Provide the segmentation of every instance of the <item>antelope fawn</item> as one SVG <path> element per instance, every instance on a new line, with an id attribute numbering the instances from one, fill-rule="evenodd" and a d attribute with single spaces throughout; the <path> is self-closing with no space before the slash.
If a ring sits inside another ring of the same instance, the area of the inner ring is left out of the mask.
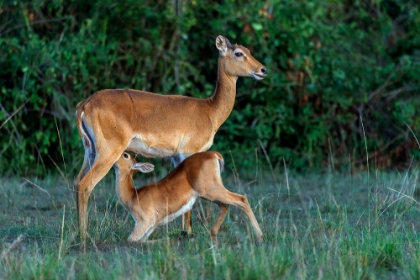
<path id="1" fill-rule="evenodd" d="M 197 153 L 187 158 L 163 179 L 158 182 L 147 185 L 141 188 L 135 189 L 132 182 L 133 172 L 138 171 L 145 173 L 153 171 L 154 167 L 151 163 L 137 163 L 133 156 L 124 152 L 114 165 L 116 176 L 116 189 L 120 201 L 131 214 L 135 221 L 135 228 L 127 240 L 132 241 L 145 241 L 158 225 L 165 224 L 186 212 L 190 211 L 197 198 L 201 197 L 217 204 L 220 210 L 218 218 L 211 230 L 211 239 L 214 239 L 225 217 L 229 205 L 235 205 L 245 212 L 251 223 L 258 241 L 262 240 L 262 232 L 245 196 L 228 191 L 223 185 L 220 173 L 223 169 L 224 161 L 220 153 L 216 152 L 205 152 Z"/>

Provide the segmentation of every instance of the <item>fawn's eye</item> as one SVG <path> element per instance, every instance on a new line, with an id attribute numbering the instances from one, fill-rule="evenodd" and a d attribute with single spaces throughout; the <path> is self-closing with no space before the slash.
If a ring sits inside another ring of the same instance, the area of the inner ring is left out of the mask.
<path id="1" fill-rule="evenodd" d="M 124 153 L 123 156 L 125 159 L 129 159 L 129 154 L 128 153 Z"/>
<path id="2" fill-rule="evenodd" d="M 237 52 L 233 54 L 237 57 L 239 57 L 243 56 L 243 53 L 241 52 Z"/>

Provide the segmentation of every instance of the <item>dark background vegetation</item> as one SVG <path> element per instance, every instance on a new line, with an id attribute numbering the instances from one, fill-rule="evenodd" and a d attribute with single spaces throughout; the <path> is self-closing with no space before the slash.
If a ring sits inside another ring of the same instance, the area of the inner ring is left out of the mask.
<path id="1" fill-rule="evenodd" d="M 332 0 L 212 1 L 177 0 L 173 1 L 103 0 L 64 1 L 58 0 L 37 0 L 33 1 L 0 1 L 0 174 L 42 174 L 58 167 L 76 173 L 83 157 L 83 148 L 76 129 L 74 113 L 76 104 L 96 91 L 107 88 L 131 88 L 163 93 L 173 93 L 203 98 L 212 95 L 217 75 L 217 51 L 213 43 L 217 35 L 225 35 L 232 42 L 247 46 L 258 60 L 267 66 L 269 75 L 264 81 L 256 82 L 249 78 L 239 79 L 235 107 L 231 115 L 216 135 L 212 149 L 234 158 L 237 166 L 253 166 L 256 157 L 265 162 L 265 151 L 275 169 L 285 164 L 298 170 L 321 168 L 329 164 L 359 168 L 368 160 L 380 168 L 404 168 L 420 154 L 416 138 L 420 130 L 419 98 L 420 82 L 420 5 L 418 1 L 383 0 L 337 1 Z"/>

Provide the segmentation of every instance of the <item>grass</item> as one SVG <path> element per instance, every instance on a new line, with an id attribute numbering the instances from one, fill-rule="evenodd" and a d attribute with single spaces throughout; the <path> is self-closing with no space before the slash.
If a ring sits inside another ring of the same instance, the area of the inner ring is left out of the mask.
<path id="1" fill-rule="evenodd" d="M 253 238 L 251 229 L 245 216 L 240 210 L 231 207 L 215 244 L 210 243 L 208 231 L 216 217 L 217 208 L 206 201 L 197 201 L 193 211 L 193 222 L 194 240 L 180 239 L 175 238 L 150 244 L 133 244 L 125 241 L 134 225 L 131 217 L 117 201 L 113 176 L 109 175 L 96 187 L 90 199 L 89 226 L 90 243 L 85 254 L 79 251 L 76 233 L 76 215 L 74 197 L 71 186 L 62 176 L 50 176 L 42 180 L 15 178 L 2 178 L 0 182 L 0 278 L 5 279 L 180 279 L 411 279 L 420 279 L 419 214 L 418 170 L 413 169 L 407 173 L 386 173 L 346 175 L 331 172 L 321 175 L 294 176 L 290 174 L 271 172 L 266 176 L 260 171 L 255 178 L 245 179 L 245 174 L 224 173 L 225 186 L 232 191 L 246 194 L 264 233 L 264 241 L 258 245 Z M 155 239 L 180 236 L 180 218 L 165 226 L 160 226 L 150 238 Z M 146 175 L 136 175 L 135 184 L 139 186 L 145 182 Z"/>

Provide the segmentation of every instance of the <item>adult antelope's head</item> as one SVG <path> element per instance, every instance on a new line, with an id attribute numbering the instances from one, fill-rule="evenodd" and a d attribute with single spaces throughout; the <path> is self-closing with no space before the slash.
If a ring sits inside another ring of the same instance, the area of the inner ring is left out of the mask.
<path id="1" fill-rule="evenodd" d="M 220 57 L 220 62 L 223 69 L 226 74 L 235 77 L 252 77 L 257 80 L 261 80 L 267 75 L 267 71 L 264 65 L 263 65 L 253 57 L 248 49 L 243 46 L 237 44 L 233 45 L 230 43 L 228 39 L 220 35 L 216 39 L 216 46 L 219 51 Z"/>

